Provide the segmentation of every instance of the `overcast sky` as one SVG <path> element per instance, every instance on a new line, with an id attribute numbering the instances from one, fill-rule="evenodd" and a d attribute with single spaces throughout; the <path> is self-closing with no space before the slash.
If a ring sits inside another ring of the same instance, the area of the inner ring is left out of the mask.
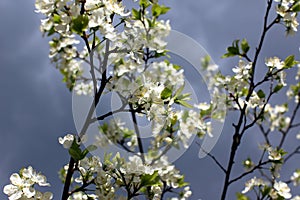
<path id="1" fill-rule="evenodd" d="M 54 199 L 59 199 L 62 186 L 56 173 L 69 159 L 67 152 L 57 143 L 57 138 L 75 130 L 72 116 L 71 101 L 71 95 L 61 81 L 62 77 L 49 61 L 48 56 L 48 43 L 46 38 L 42 38 L 39 27 L 41 17 L 34 12 L 34 0 L 0 0 L 0 7 L 1 11 L 0 18 L 0 59 L 1 63 L 0 72 L 1 101 L 0 108 L 0 188 L 9 183 L 9 175 L 17 171 L 22 167 L 30 165 L 45 174 L 52 186 L 50 190 L 55 194 Z M 165 1 L 172 9 L 167 16 L 171 21 L 172 28 L 188 35 L 204 46 L 217 64 L 225 71 L 233 67 L 235 60 L 231 59 L 225 60 L 220 59 L 226 48 L 235 39 L 247 38 L 251 46 L 256 46 L 260 33 L 265 7 L 265 1 L 259 0 L 186 0 L 182 1 Z M 223 180 L 223 174 L 209 158 L 198 159 L 198 145 L 193 145 L 176 163 L 191 184 L 194 194 L 191 199 L 211 200 L 219 198 Z M 299 53 L 298 49 L 300 45 L 299 34 L 291 38 L 286 38 L 283 27 L 278 26 L 269 34 L 264 47 L 263 55 L 268 56 L 277 55 L 283 57 L 294 53 L 299 60 Z M 220 140 L 213 152 L 223 162 L 227 161 L 229 145 L 231 126 L 225 126 Z M 256 149 L 257 141 L 249 136 L 246 146 L 248 150 Z M 235 190 L 230 190 L 229 199 L 233 199 L 235 192 L 242 190 L 243 184 L 233 186 Z M 0 199 L 7 199 L 1 191 Z"/>

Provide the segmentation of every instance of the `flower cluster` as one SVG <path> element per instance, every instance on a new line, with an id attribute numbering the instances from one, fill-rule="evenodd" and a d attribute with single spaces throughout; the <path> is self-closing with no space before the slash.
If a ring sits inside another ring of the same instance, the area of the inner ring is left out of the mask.
<path id="1" fill-rule="evenodd" d="M 287 113 L 288 109 L 288 108 L 287 104 L 279 105 L 275 105 L 275 107 L 273 107 L 269 104 L 268 103 L 265 107 L 265 123 L 267 123 L 272 131 L 276 130 L 274 129 L 283 130 L 289 126 L 290 122 L 290 117 L 284 115 Z"/>
<path id="2" fill-rule="evenodd" d="M 174 197 L 174 199 L 179 199 L 183 200 L 188 198 L 191 194 L 190 188 L 185 186 L 188 184 L 184 182 L 184 178 L 175 167 L 168 162 L 166 157 L 163 156 L 152 164 L 144 164 L 140 156 L 130 156 L 128 162 L 117 153 L 113 158 L 111 155 L 106 155 L 102 161 L 98 158 L 94 156 L 80 160 L 78 164 L 78 177 L 75 178 L 75 182 L 82 185 L 84 184 L 90 188 L 90 191 L 94 191 L 92 194 L 84 193 L 80 191 L 73 193 L 70 199 L 75 200 L 80 199 L 128 199 L 121 193 L 117 192 L 121 189 L 126 191 L 128 197 L 132 196 L 141 195 L 146 188 L 150 188 L 150 194 L 153 199 L 161 199 L 161 195 L 168 191 L 177 190 L 181 187 L 185 188 L 178 192 L 178 197 Z"/>
<path id="3" fill-rule="evenodd" d="M 298 168 L 293 174 L 290 179 L 293 183 L 295 185 L 293 186 L 297 186 L 300 185 L 300 171 Z"/>
<path id="4" fill-rule="evenodd" d="M 286 199 L 290 199 L 292 196 L 290 192 L 290 189 L 287 184 L 281 181 L 275 181 L 273 185 L 271 187 L 269 183 L 269 182 L 266 181 L 262 179 L 254 177 L 245 183 L 245 189 L 241 192 L 244 194 L 252 190 L 256 187 L 260 193 L 261 192 L 264 196 L 262 197 L 268 196 L 272 199 L 279 199 L 279 197 Z"/>
<path id="5" fill-rule="evenodd" d="M 39 191 L 34 188 L 35 185 L 44 186 L 50 186 L 50 185 L 47 181 L 45 176 L 40 173 L 38 173 L 30 166 L 26 168 L 21 169 L 19 173 L 13 173 L 10 178 L 10 180 L 11 184 L 5 186 L 3 190 L 3 192 L 7 195 L 8 195 L 9 200 L 28 199 L 28 200 L 32 199 L 41 200 L 49 200 L 53 198 L 53 197 L 52 193 L 48 192 L 43 193 Z"/>
<path id="6" fill-rule="evenodd" d="M 118 144 L 124 147 L 126 146 L 130 148 L 128 149 L 134 150 L 137 144 L 137 138 L 133 131 L 125 127 L 125 122 L 123 122 L 119 119 L 112 119 L 109 124 L 104 123 L 104 124 L 99 127 L 100 131 L 100 134 L 97 134 L 95 138 L 96 142 L 96 145 L 101 147 L 105 147 L 109 144 Z"/>
<path id="7" fill-rule="evenodd" d="M 300 64 L 298 64 L 297 67 L 297 75 L 295 77 L 296 84 L 291 84 L 290 87 L 287 92 L 287 96 L 290 100 L 291 99 L 293 98 L 296 104 L 299 104 L 300 100 L 300 84 L 299 80 L 300 76 Z"/>
<path id="8" fill-rule="evenodd" d="M 88 153 L 96 148 L 93 144 L 82 151 L 81 144 L 74 136 L 69 134 L 58 140 L 77 163 L 71 171 L 77 172 L 72 177 L 72 183 L 77 184 L 75 191 L 70 193 L 70 199 L 129 199 L 142 194 L 151 199 L 160 199 L 167 192 L 181 189 L 177 198 L 186 199 L 191 195 L 190 189 L 184 181 L 184 176 L 170 163 L 165 155 L 170 148 L 188 147 L 191 138 L 195 135 L 202 138 L 207 134 L 211 136 L 212 129 L 210 119 L 224 118 L 224 113 L 213 113 L 219 106 L 212 103 L 189 104 L 190 94 L 184 94 L 184 72 L 180 66 L 174 65 L 167 61 L 153 60 L 167 55 L 165 39 L 171 30 L 169 21 L 158 19 L 170 9 L 163 5 L 159 5 L 157 1 L 140 0 L 136 6 L 127 9 L 120 0 L 36 0 L 36 11 L 47 17 L 41 21 L 41 31 L 51 37 L 49 57 L 63 75 L 68 88 L 75 91 L 77 95 L 94 95 L 94 102 L 99 102 L 102 94 L 112 93 L 119 96 L 122 106 L 117 112 L 131 112 L 133 121 L 137 113 L 152 123 L 151 132 L 153 136 L 148 146 L 148 152 L 143 151 L 138 131 L 127 128 L 126 123 L 116 119 L 100 125 L 100 133 L 96 138 L 97 145 L 103 147 L 110 143 L 119 145 L 132 154 L 127 161 L 118 154 L 113 157 L 108 154 L 102 161 L 96 156 L 87 157 Z M 268 132 L 276 130 L 283 132 L 289 129 L 293 118 L 288 117 L 288 108 L 286 104 L 271 106 L 270 97 L 287 85 L 285 81 L 286 74 L 285 70 L 297 64 L 292 55 L 283 61 L 276 57 L 267 58 L 265 64 L 268 68 L 262 80 L 257 81 L 254 75 L 260 48 L 252 61 L 247 54 L 250 48 L 247 40 L 235 40 L 224 57 L 239 56 L 239 64 L 232 69 L 233 75 L 227 77 L 216 72 L 218 67 L 209 64 L 209 58 L 203 58 L 202 63 L 209 89 L 215 95 L 213 101 L 228 105 L 229 109 L 241 111 L 240 125 L 234 125 L 239 136 L 235 142 L 240 143 L 240 139 L 246 130 L 257 123 L 263 131 L 265 125 L 271 128 L 263 134 L 268 142 Z M 264 150 L 268 155 L 268 160 L 264 164 L 271 164 L 269 168 L 273 181 L 268 182 L 255 177 L 246 183 L 246 187 L 242 193 L 246 193 L 256 187 L 265 195 L 272 199 L 291 198 L 290 190 L 287 184 L 281 181 L 277 181 L 285 152 L 281 149 L 273 148 L 268 145 Z M 300 9 L 299 0 L 274 0 L 279 3 L 276 7 L 277 17 L 270 25 L 265 27 L 267 31 L 274 24 L 282 21 L 287 29 L 287 34 L 293 34 L 299 25 L 296 18 Z M 289 88 L 287 95 L 295 98 L 295 103 L 299 102 L 300 83 Z M 243 162 L 248 171 L 258 167 L 249 159 Z M 295 185 L 299 184 L 299 174 L 297 170 L 290 179 Z M 65 179 L 69 164 L 61 172 L 61 176 Z M 30 196 L 33 190 L 21 190 L 26 196 Z M 120 189 L 127 192 L 127 197 L 118 194 Z M 266 93 L 265 83 L 269 83 L 270 92 Z M 224 87 L 227 93 L 221 93 Z M 239 129 L 244 123 L 244 130 Z M 87 68 L 82 65 L 89 64 Z M 99 116 L 99 121 L 104 120 Z M 84 45 L 79 42 L 80 38 Z"/>
<path id="9" fill-rule="evenodd" d="M 262 186 L 267 185 L 267 182 L 262 179 L 254 177 L 254 178 L 251 179 L 245 183 L 245 187 L 243 191 L 242 192 L 242 193 L 246 193 L 253 189 L 256 186 Z"/>
<path id="10" fill-rule="evenodd" d="M 278 183 L 276 180 L 273 186 L 273 188 L 270 193 L 271 194 L 269 194 L 272 199 L 278 199 L 279 196 L 284 198 L 285 199 L 290 199 L 292 196 L 290 192 L 290 188 L 288 186 L 285 182 L 279 181 Z"/>
<path id="11" fill-rule="evenodd" d="M 276 8 L 277 13 L 282 19 L 285 24 L 287 33 L 288 35 L 292 35 L 296 33 L 294 32 L 297 32 L 297 28 L 299 24 L 296 17 L 297 17 L 298 8 L 296 7 L 297 5 L 295 0 L 275 0 L 276 2 L 280 2 L 279 3 Z"/>

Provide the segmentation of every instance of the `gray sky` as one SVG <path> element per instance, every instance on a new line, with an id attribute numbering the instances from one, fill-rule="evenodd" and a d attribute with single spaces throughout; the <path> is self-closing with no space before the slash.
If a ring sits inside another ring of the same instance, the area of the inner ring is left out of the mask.
<path id="1" fill-rule="evenodd" d="M 1 26 L 0 33 L 0 59 L 1 63 L 0 72 L 1 101 L 0 108 L 0 150 L 1 154 L 0 165 L 0 188 L 9 183 L 9 175 L 19 170 L 21 167 L 31 165 L 39 171 L 44 172 L 52 186 L 50 190 L 55 193 L 54 199 L 59 199 L 62 186 L 56 173 L 69 159 L 67 152 L 57 143 L 57 138 L 69 132 L 75 132 L 71 107 L 71 95 L 61 81 L 62 77 L 49 61 L 48 56 L 48 43 L 46 38 L 42 38 L 39 27 L 41 17 L 34 12 L 34 0 L 0 0 L 0 22 Z M 247 38 L 252 47 L 256 46 L 260 33 L 265 6 L 265 1 L 257 0 L 228 0 L 224 1 L 214 0 L 186 0 L 184 1 L 165 1 L 172 9 L 167 16 L 171 19 L 172 28 L 188 35 L 204 46 L 216 63 L 220 65 L 222 70 L 226 71 L 235 65 L 235 60 L 231 59 L 225 60 L 220 59 L 226 48 L 235 39 Z M 219 198 L 223 180 L 223 174 L 209 158 L 198 159 L 198 145 L 193 145 L 176 163 L 191 184 L 194 194 L 191 199 L 198 199 L 207 200 Z M 300 45 L 299 35 L 286 39 L 283 27 L 278 26 L 269 34 L 262 55 L 269 56 L 279 55 L 283 58 L 290 54 L 295 54 L 299 60 L 299 53 L 298 49 Z M 226 126 L 218 143 L 213 152 L 221 161 L 225 162 L 228 156 L 229 142 L 231 136 L 232 126 Z M 257 138 L 249 137 L 246 144 L 245 152 L 256 149 Z M 243 184 L 236 184 L 229 194 L 228 199 L 233 199 L 234 193 L 243 189 Z M 1 191 L 0 199 L 7 199 Z M 233 116 L 227 120 L 230 125 Z"/>

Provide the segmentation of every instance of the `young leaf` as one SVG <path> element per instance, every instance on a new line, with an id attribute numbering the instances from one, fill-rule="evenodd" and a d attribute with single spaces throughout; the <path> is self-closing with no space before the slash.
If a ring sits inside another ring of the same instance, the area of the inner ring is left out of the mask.
<path id="1" fill-rule="evenodd" d="M 184 89 L 185 85 L 182 85 L 176 92 L 174 96 L 174 98 L 176 98 L 181 94 Z"/>
<path id="2" fill-rule="evenodd" d="M 183 187 L 188 185 L 188 183 L 184 181 L 184 176 L 181 176 L 178 180 L 178 185 L 179 187 Z"/>
<path id="3" fill-rule="evenodd" d="M 265 98 L 265 93 L 261 90 L 260 89 L 257 93 L 257 94 L 260 99 Z"/>
<path id="4" fill-rule="evenodd" d="M 73 17 L 71 29 L 78 34 L 81 35 L 83 31 L 85 31 L 88 25 L 89 19 L 88 21 L 88 16 L 84 15 L 79 15 L 78 17 L 74 18 Z"/>
<path id="5" fill-rule="evenodd" d="M 95 145 L 89 145 L 86 149 L 90 152 L 95 151 L 97 148 L 97 146 Z"/>
<path id="6" fill-rule="evenodd" d="M 244 54 L 245 54 L 249 51 L 250 47 L 246 39 L 243 39 L 241 42 L 241 48 Z"/>
<path id="7" fill-rule="evenodd" d="M 238 193 L 236 194 L 237 200 L 250 200 L 247 196 L 241 193 Z"/>
<path id="8" fill-rule="evenodd" d="M 189 108 L 193 108 L 193 106 L 185 101 L 183 100 L 175 100 L 175 103 L 177 103 L 185 107 Z"/>
<path id="9" fill-rule="evenodd" d="M 56 14 L 54 14 L 53 17 L 53 22 L 56 23 L 60 23 L 61 22 L 61 18 L 60 15 Z"/>
<path id="10" fill-rule="evenodd" d="M 294 55 L 291 55 L 287 57 L 284 62 L 286 68 L 290 68 L 294 66 L 296 63 L 297 65 L 297 63 L 294 58 Z"/>
<path id="11" fill-rule="evenodd" d="M 151 5 L 149 1 L 150 0 L 140 0 L 139 5 L 145 8 L 149 7 Z"/>
<path id="12" fill-rule="evenodd" d="M 173 64 L 173 68 L 176 70 L 180 70 L 181 68 L 181 66 L 179 65 Z"/>
<path id="13" fill-rule="evenodd" d="M 164 88 L 164 89 L 161 93 L 161 99 L 165 100 L 166 99 L 167 99 L 172 96 L 172 90 L 169 88 L 168 87 Z"/>
<path id="14" fill-rule="evenodd" d="M 159 175 L 157 171 L 156 171 L 152 174 L 146 174 L 142 175 L 141 180 L 141 185 L 144 186 L 151 186 L 157 184 L 160 180 Z"/>
<path id="15" fill-rule="evenodd" d="M 134 20 L 140 20 L 141 18 L 141 12 L 133 8 L 132 11 L 132 16 Z"/>
<path id="16" fill-rule="evenodd" d="M 294 12 L 299 12 L 300 10 L 300 2 L 298 2 L 292 6 L 291 10 Z"/>
<path id="17" fill-rule="evenodd" d="M 280 84 L 276 85 L 273 91 L 275 93 L 276 93 L 282 89 L 283 88 L 283 84 Z"/>
<path id="18" fill-rule="evenodd" d="M 155 4 L 152 6 L 152 15 L 155 17 L 157 17 L 166 13 L 170 10 L 170 8 L 163 5 Z"/>
<path id="19" fill-rule="evenodd" d="M 232 44 L 233 45 L 227 48 L 227 53 L 226 53 L 221 57 L 223 58 L 234 57 L 232 56 L 240 55 L 239 48 L 239 44 L 238 46 L 239 40 L 235 40 Z"/>
<path id="20" fill-rule="evenodd" d="M 72 158 L 77 161 L 78 161 L 84 158 L 83 154 L 80 148 L 80 147 L 79 143 L 78 145 L 76 139 L 74 139 L 72 145 L 69 150 L 69 153 Z"/>

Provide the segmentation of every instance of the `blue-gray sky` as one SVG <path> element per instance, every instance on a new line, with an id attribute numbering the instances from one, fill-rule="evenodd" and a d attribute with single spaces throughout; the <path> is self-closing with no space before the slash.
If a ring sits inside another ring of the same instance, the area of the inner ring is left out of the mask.
<path id="1" fill-rule="evenodd" d="M 46 38 L 42 38 L 39 27 L 41 17 L 34 12 L 34 0 L 0 0 L 1 11 L 0 18 L 0 59 L 1 63 L 0 72 L 1 101 L 0 108 L 0 188 L 9 183 L 9 175 L 17 171 L 22 167 L 30 165 L 45 174 L 52 185 L 50 189 L 55 195 L 54 199 L 59 199 L 62 186 L 56 173 L 69 159 L 67 153 L 57 142 L 57 138 L 69 132 L 75 132 L 71 107 L 71 95 L 61 81 L 62 77 L 49 61 L 48 56 L 48 43 Z M 247 38 L 251 46 L 256 46 L 260 34 L 265 7 L 265 1 L 257 0 L 228 0 L 224 1 L 214 0 L 187 0 L 183 1 L 163 1 L 173 9 L 166 15 L 171 21 L 172 28 L 188 35 L 204 46 L 218 65 L 225 71 L 234 66 L 235 61 L 231 59 L 225 60 L 220 59 L 226 48 L 235 39 Z M 191 184 L 194 194 L 191 199 L 200 199 L 204 200 L 219 199 L 224 176 L 210 158 L 198 159 L 198 145 L 193 145 L 176 163 Z M 290 54 L 295 54 L 299 59 L 299 53 L 298 49 L 300 45 L 299 34 L 290 38 L 285 38 L 284 27 L 278 26 L 268 35 L 262 54 L 266 56 L 273 56 L 277 55 L 283 58 Z M 213 152 L 223 163 L 227 160 L 231 133 L 230 120 L 226 120 L 229 125 L 225 127 L 220 140 Z M 247 151 L 256 149 L 257 141 L 249 136 L 246 143 Z M 243 188 L 243 184 L 238 184 L 230 191 L 228 199 L 233 199 L 234 193 Z M 1 191 L 0 199 L 7 199 Z"/>

